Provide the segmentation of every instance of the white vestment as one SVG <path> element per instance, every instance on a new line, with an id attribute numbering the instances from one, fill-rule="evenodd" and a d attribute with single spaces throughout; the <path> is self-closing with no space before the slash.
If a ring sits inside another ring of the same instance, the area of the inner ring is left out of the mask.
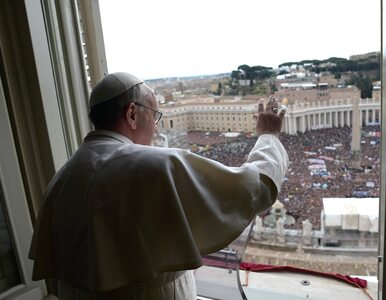
<path id="1" fill-rule="evenodd" d="M 89 295 L 101 294 L 123 288 L 128 291 L 144 284 L 162 279 L 169 272 L 195 269 L 201 265 L 201 255 L 214 252 L 223 248 L 240 235 L 257 213 L 271 206 L 275 200 L 276 190 L 279 191 L 288 163 L 287 153 L 276 136 L 267 134 L 259 137 L 246 162 L 240 167 L 229 167 L 185 150 L 154 147 L 135 144 L 127 138 L 117 133 L 106 131 L 96 131 L 89 134 L 79 149 L 57 173 L 49 184 L 39 214 L 30 250 L 30 258 L 34 260 L 33 280 L 52 278 L 65 286 L 71 286 L 76 290 L 87 290 Z M 271 185 L 261 180 L 261 175 L 269 176 Z M 80 299 L 100 299 L 96 297 Z"/>

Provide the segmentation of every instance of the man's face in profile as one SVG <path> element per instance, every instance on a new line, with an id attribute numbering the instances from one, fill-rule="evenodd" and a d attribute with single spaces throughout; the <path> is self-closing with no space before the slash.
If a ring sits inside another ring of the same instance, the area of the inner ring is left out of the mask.
<path id="1" fill-rule="evenodd" d="M 152 108 L 150 109 L 146 108 L 146 107 L 142 107 L 138 106 L 138 117 L 136 135 L 136 143 L 144 145 L 150 145 L 154 135 L 158 130 L 158 126 L 155 122 L 156 120 L 156 116 L 154 110 L 158 111 L 158 104 L 157 100 L 154 95 L 149 95 L 145 102 L 147 107 Z"/>

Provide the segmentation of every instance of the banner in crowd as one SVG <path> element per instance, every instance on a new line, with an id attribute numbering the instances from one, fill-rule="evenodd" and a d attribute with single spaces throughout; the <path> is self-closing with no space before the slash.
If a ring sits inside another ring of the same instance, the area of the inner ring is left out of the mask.
<path id="1" fill-rule="evenodd" d="M 321 159 L 318 159 L 310 158 L 309 157 L 308 162 L 315 165 L 325 165 L 325 161 Z"/>
<path id="2" fill-rule="evenodd" d="M 304 151 L 304 154 L 307 156 L 313 156 L 317 155 L 317 152 Z"/>
<path id="3" fill-rule="evenodd" d="M 328 161 L 333 161 L 336 160 L 332 157 L 326 156 L 320 156 L 317 158 L 322 159 Z"/>

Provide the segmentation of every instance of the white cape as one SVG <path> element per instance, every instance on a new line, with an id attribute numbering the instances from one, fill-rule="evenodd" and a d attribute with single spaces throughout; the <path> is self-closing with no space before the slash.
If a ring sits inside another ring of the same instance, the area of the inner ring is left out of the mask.
<path id="1" fill-rule="evenodd" d="M 201 264 L 201 255 L 213 252 L 223 248 L 238 236 L 258 212 L 267 208 L 274 202 L 288 163 L 287 153 L 277 138 L 271 135 L 264 135 L 259 138 L 246 163 L 240 167 L 227 167 L 219 163 L 180 149 L 170 149 L 136 145 L 123 136 L 110 132 L 94 132 L 89 135 L 82 146 L 55 176 L 47 188 L 45 200 L 40 210 L 31 246 L 30 258 L 34 260 L 33 280 L 52 278 L 96 292 L 108 291 L 124 286 L 153 279 L 163 272 L 198 268 Z M 269 180 L 261 181 L 261 174 L 268 176 L 274 183 Z"/>

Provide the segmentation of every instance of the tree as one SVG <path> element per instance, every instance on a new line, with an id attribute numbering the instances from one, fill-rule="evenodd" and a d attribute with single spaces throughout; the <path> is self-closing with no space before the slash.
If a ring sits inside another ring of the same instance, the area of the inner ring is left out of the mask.
<path id="1" fill-rule="evenodd" d="M 276 84 L 272 79 L 269 83 L 270 91 L 271 94 L 276 93 L 274 92 L 278 91 L 278 89 Z"/>
<path id="2" fill-rule="evenodd" d="M 244 64 L 245 65 L 240 65 L 237 69 L 239 72 L 240 70 L 242 75 L 241 76 L 245 79 L 247 79 L 248 73 L 249 73 L 251 68 L 248 65 Z"/>
<path id="3" fill-rule="evenodd" d="M 260 86 L 259 84 L 253 92 L 255 94 L 259 96 L 266 96 L 267 94 L 267 87 L 264 85 L 260 84 Z"/>
<path id="4" fill-rule="evenodd" d="M 289 74 L 289 72 L 285 70 L 280 70 L 278 74 L 279 75 Z"/>
<path id="5" fill-rule="evenodd" d="M 239 80 L 241 76 L 241 72 L 237 70 L 238 71 L 233 70 L 231 74 L 231 78 L 234 80 Z"/>
<path id="6" fill-rule="evenodd" d="M 220 96 L 222 93 L 222 86 L 221 82 L 219 82 L 216 90 L 214 94 Z"/>
<path id="7" fill-rule="evenodd" d="M 361 91 L 361 98 L 372 98 L 372 93 L 373 87 L 371 79 L 367 76 L 363 76 L 363 74 L 358 74 L 360 75 L 352 74 L 348 83 L 348 84 L 352 84 L 359 88 Z"/>
<path id="8" fill-rule="evenodd" d="M 361 78 L 357 84 L 357 86 L 361 91 L 361 98 L 372 98 L 372 94 L 373 88 L 372 82 L 368 76 Z"/>
<path id="9" fill-rule="evenodd" d="M 184 94 L 185 87 L 183 83 L 182 82 L 178 82 L 177 85 L 176 90 L 180 92 L 182 93 L 180 94 Z"/>

